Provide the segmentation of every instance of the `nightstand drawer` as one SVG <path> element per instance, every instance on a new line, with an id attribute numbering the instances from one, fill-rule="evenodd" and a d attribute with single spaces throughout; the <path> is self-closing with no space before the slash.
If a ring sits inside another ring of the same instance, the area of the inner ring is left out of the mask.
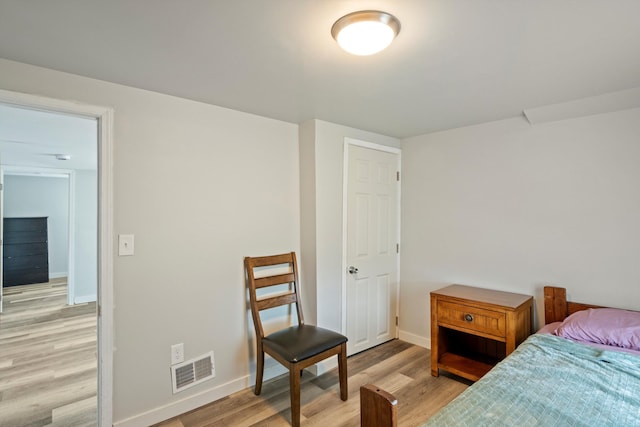
<path id="1" fill-rule="evenodd" d="M 490 335 L 501 338 L 506 337 L 506 317 L 504 313 L 461 304 L 444 301 L 438 301 L 437 311 L 438 315 L 438 324 L 444 326 L 449 326 L 460 329 L 477 332 Z"/>

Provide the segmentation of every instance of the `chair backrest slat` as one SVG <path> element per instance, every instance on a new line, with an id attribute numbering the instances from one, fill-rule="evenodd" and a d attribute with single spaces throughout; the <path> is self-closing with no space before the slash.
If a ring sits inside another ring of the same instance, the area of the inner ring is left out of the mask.
<path id="1" fill-rule="evenodd" d="M 291 273 L 278 275 L 274 276 L 270 276 L 261 278 L 255 278 L 255 288 L 262 288 L 275 285 L 284 284 L 295 282 L 295 276 L 293 272 Z"/>
<path id="2" fill-rule="evenodd" d="M 291 252 L 286 254 L 260 257 L 252 257 L 251 259 L 254 267 L 259 267 L 276 265 L 281 264 L 290 264 L 292 261 L 291 256 Z"/>
<path id="3" fill-rule="evenodd" d="M 262 310 L 290 304 L 297 302 L 297 298 L 296 294 L 292 292 L 292 293 L 270 297 L 264 298 L 257 300 L 257 306 L 259 310 Z"/>

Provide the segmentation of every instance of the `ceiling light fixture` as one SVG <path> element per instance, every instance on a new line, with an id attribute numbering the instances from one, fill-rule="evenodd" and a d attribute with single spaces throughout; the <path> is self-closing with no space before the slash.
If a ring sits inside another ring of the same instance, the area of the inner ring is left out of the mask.
<path id="1" fill-rule="evenodd" d="M 56 154 L 55 156 L 57 160 L 70 160 L 71 158 L 71 156 L 67 154 Z"/>
<path id="2" fill-rule="evenodd" d="M 346 15 L 337 20 L 333 25 L 331 31 L 332 36 L 344 50 L 352 54 L 362 56 L 371 55 L 381 51 L 387 47 L 399 33 L 401 28 L 399 20 L 391 14 L 380 11 L 367 10 L 354 12 Z"/>

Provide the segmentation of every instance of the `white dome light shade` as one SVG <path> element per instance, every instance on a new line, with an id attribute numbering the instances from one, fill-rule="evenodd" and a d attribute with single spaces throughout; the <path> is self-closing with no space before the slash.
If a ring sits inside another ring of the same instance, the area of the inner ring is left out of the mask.
<path id="1" fill-rule="evenodd" d="M 334 23 L 331 31 L 332 35 L 343 49 L 351 54 L 363 56 L 374 54 L 386 48 L 393 40 L 400 30 L 400 23 L 395 17 L 387 13 L 378 11 L 358 11 L 344 16 Z"/>

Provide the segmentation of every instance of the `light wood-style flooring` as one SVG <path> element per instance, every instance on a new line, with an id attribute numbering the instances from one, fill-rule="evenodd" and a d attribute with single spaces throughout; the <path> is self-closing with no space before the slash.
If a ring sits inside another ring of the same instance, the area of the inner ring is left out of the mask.
<path id="1" fill-rule="evenodd" d="M 0 425 L 4 427 L 22 426 L 63 426 L 68 427 L 95 426 L 97 422 L 97 339 L 96 304 L 92 303 L 66 306 L 66 279 L 57 279 L 47 283 L 8 287 L 4 288 L 4 311 L 0 316 Z"/>
<path id="2" fill-rule="evenodd" d="M 305 372 L 301 389 L 301 425 L 306 426 L 359 426 L 359 387 L 370 382 L 392 393 L 398 399 L 399 426 L 418 426 L 465 389 L 470 383 L 441 374 L 438 378 L 431 377 L 430 370 L 429 350 L 398 340 L 394 340 L 348 358 L 348 374 L 349 398 L 347 402 L 340 401 L 337 369 L 317 377 Z M 263 384 L 262 395 L 254 396 L 252 388 L 238 392 L 195 410 L 158 424 L 154 427 L 257 426 L 288 426 L 290 422 L 288 376 L 284 375 Z"/>

